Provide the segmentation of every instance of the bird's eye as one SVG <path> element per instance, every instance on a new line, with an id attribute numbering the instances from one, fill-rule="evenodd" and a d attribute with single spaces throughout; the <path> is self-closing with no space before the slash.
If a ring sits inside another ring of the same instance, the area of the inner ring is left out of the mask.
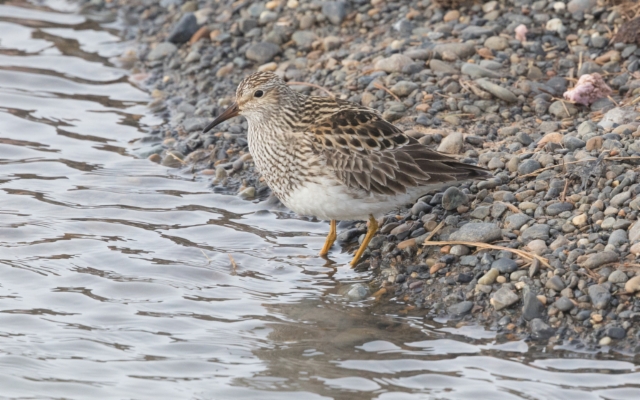
<path id="1" fill-rule="evenodd" d="M 259 98 L 263 96 L 264 92 L 262 90 L 258 90 L 254 92 L 254 97 Z"/>

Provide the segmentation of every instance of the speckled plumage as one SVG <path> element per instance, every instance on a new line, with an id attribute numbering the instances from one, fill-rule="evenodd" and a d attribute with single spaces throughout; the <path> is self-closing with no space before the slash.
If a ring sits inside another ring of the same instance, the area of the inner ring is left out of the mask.
<path id="1" fill-rule="evenodd" d="M 304 95 L 293 91 L 275 73 L 259 72 L 246 77 L 239 85 L 236 94 L 237 102 L 207 127 L 207 130 L 226 119 L 239 114 L 247 118 L 249 127 L 248 134 L 249 149 L 258 169 L 273 192 L 287 207 L 299 214 L 330 220 L 358 220 L 377 217 L 402 205 L 412 202 L 429 190 L 451 182 L 485 178 L 491 175 L 483 168 L 462 163 L 450 157 L 431 150 L 383 119 L 375 110 L 344 100 Z"/>

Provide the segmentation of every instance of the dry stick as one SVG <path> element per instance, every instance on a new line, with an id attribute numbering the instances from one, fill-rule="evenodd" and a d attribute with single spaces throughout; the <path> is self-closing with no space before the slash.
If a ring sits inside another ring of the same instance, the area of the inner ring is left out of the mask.
<path id="1" fill-rule="evenodd" d="M 553 169 L 557 167 L 562 167 L 566 165 L 574 164 L 582 162 L 596 161 L 592 159 L 586 160 L 581 160 L 569 162 L 566 162 L 561 165 L 555 165 L 539 169 L 531 173 L 517 177 L 520 178 L 526 178 L 532 176 L 537 176 L 538 174 L 547 170 Z M 629 156 L 625 157 L 619 156 L 613 156 L 609 157 L 605 157 L 604 160 L 610 161 L 633 160 L 640 160 L 640 156 Z"/>
<path id="2" fill-rule="evenodd" d="M 459 241 L 431 241 L 425 240 L 424 245 L 427 246 L 460 245 L 471 247 L 477 247 L 496 250 L 507 251 L 511 252 L 521 257 L 531 261 L 534 259 L 536 259 L 548 268 L 552 268 L 551 267 L 546 258 L 544 258 L 535 254 L 529 253 L 522 250 L 516 249 L 484 243 L 479 242 Z"/>
<path id="3" fill-rule="evenodd" d="M 443 221 L 441 221 L 434 229 L 425 239 L 425 244 L 428 240 L 429 242 L 437 232 L 443 227 L 445 222 Z"/>
<path id="4" fill-rule="evenodd" d="M 237 265 L 231 254 L 228 254 L 228 256 L 230 260 L 232 267 L 232 274 L 234 274 L 235 276 L 237 269 Z"/>
<path id="5" fill-rule="evenodd" d="M 209 263 L 212 261 L 206 254 L 202 249 L 200 249 L 205 258 L 209 261 Z"/>
<path id="6" fill-rule="evenodd" d="M 383 90 L 393 97 L 396 101 L 401 102 L 400 98 L 397 96 L 387 88 L 380 83 L 379 82 L 375 82 L 374 81 L 373 86 L 379 89 Z"/>
<path id="7" fill-rule="evenodd" d="M 565 202 L 566 194 L 568 188 L 569 180 L 567 179 L 565 179 L 565 183 L 563 191 L 560 198 L 561 202 Z"/>
<path id="8" fill-rule="evenodd" d="M 323 91 L 329 95 L 330 97 L 335 98 L 335 96 L 332 92 L 325 88 L 321 86 L 315 84 L 304 82 L 290 81 L 286 83 L 289 85 L 299 85 L 312 87 L 317 89 Z"/>

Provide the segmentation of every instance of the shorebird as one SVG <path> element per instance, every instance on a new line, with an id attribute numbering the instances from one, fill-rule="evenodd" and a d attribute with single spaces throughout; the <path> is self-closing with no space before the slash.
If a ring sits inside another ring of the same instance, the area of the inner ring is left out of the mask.
<path id="1" fill-rule="evenodd" d="M 269 72 L 256 72 L 243 79 L 236 90 L 236 101 L 205 128 L 204 133 L 232 117 L 242 115 L 248 120 L 248 146 L 257 168 L 276 197 L 287 207 L 298 214 L 330 221 L 330 231 L 320 252 L 321 257 L 327 255 L 336 238 L 336 220 L 369 220 L 368 230 L 351 263 L 352 267 L 357 264 L 378 228 L 377 218 L 394 209 L 413 202 L 430 190 L 452 183 L 490 177 L 489 172 L 478 166 L 462 163 L 451 157 L 429 149 L 380 116 L 377 111 L 352 102 L 334 98 L 303 95 L 293 90 L 276 74 Z"/>

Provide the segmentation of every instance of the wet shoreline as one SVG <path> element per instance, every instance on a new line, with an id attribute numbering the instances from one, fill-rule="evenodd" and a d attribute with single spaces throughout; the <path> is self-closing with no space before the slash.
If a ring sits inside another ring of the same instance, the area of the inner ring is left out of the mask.
<path id="1" fill-rule="evenodd" d="M 625 10 L 585 0 L 559 4 L 543 2 L 490 2 L 457 11 L 422 1 L 405 3 L 367 2 L 281 2 L 229 4 L 193 1 L 164 7 L 135 2 L 98 5 L 113 8 L 136 24 L 124 29 L 127 37 L 136 41 L 135 49 L 118 60 L 132 69 L 131 80 L 148 90 L 155 99 L 148 107 L 168 121 L 139 143 L 136 155 L 191 173 L 214 191 L 265 203 L 265 207 L 277 207 L 253 167 L 246 143 L 246 122 L 238 117 L 205 136 L 199 131 L 231 102 L 239 79 L 257 69 L 274 70 L 290 81 L 314 83 L 338 96 L 373 107 L 428 146 L 489 168 L 496 178 L 424 196 L 415 204 L 386 216 L 357 271 L 371 271 L 372 281 L 344 294 L 355 302 L 374 296 L 379 301 L 394 299 L 430 318 L 447 318 L 489 327 L 505 337 L 572 345 L 593 350 L 612 347 L 630 355 L 639 352 L 640 286 L 636 256 L 640 251 L 638 183 L 638 113 L 633 100 L 638 94 L 640 53 L 634 43 L 610 43 L 608 28 L 624 23 Z M 600 72 L 615 92 L 587 107 L 558 100 L 582 73 Z M 366 228 L 363 222 L 341 222 L 335 252 L 356 247 Z M 516 39 L 514 29 L 521 23 L 529 28 L 524 41 Z M 523 256 L 506 250 L 480 248 L 487 243 L 522 251 Z M 323 91 L 298 84 L 295 89 L 323 96 Z M 426 238 L 441 244 L 424 246 Z"/>

